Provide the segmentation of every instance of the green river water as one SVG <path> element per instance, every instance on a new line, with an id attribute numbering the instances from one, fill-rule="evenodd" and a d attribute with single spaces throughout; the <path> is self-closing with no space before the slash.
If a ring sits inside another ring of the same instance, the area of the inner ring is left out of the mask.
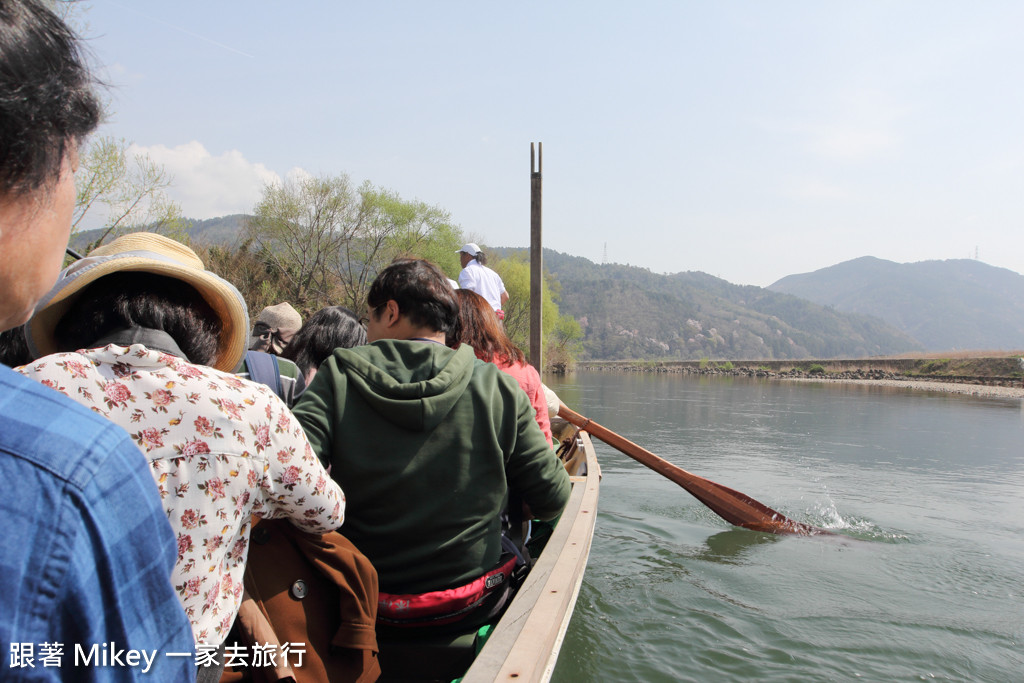
<path id="1" fill-rule="evenodd" d="M 1024 406 L 1022 401 L 848 385 L 591 372 L 545 379 L 567 405 L 687 470 L 747 494 L 797 520 L 833 529 L 839 537 L 780 537 L 731 527 L 676 485 L 598 441 L 603 472 L 597 526 L 586 576 L 553 678 L 556 683 L 602 681 L 1024 681 Z"/>

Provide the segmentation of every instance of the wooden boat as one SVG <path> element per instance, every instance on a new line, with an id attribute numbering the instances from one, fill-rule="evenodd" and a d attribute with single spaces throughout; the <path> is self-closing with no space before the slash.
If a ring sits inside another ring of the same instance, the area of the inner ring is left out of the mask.
<path id="1" fill-rule="evenodd" d="M 570 475 L 572 490 L 568 504 L 537 555 L 536 562 L 498 622 L 472 633 L 412 642 L 380 642 L 380 659 L 383 671 L 382 681 L 451 681 L 461 678 L 463 683 L 488 683 L 515 679 L 517 683 L 549 681 L 578 596 L 589 555 L 596 519 L 600 471 L 590 436 L 566 423 L 561 435 L 568 446 L 560 454 Z"/>

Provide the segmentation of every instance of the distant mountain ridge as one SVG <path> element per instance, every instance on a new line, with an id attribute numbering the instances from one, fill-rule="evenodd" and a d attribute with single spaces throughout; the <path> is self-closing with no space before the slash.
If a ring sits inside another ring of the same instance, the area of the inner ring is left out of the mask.
<path id="1" fill-rule="evenodd" d="M 225 216 L 199 220 L 191 219 L 185 219 L 183 232 L 187 234 L 192 241 L 198 244 L 231 246 L 237 243 L 249 217 L 247 214 L 234 214 Z M 103 228 L 74 233 L 71 237 L 69 245 L 72 249 L 81 250 L 94 241 L 103 233 Z"/>
<path id="2" fill-rule="evenodd" d="M 694 360 L 704 358 L 724 360 L 857 358 L 913 352 L 964 349 L 1024 349 L 1024 276 L 972 260 L 934 261 L 903 265 L 868 256 L 810 273 L 788 276 L 766 288 L 736 285 L 699 271 L 661 275 L 640 267 L 594 263 L 588 259 L 544 249 L 544 266 L 559 281 L 561 311 L 578 319 L 584 331 L 582 358 L 590 360 Z M 186 221 L 185 232 L 198 244 L 237 246 L 248 215 L 238 214 L 210 219 Z M 96 230 L 72 236 L 71 246 L 79 250 L 98 236 Z M 491 249 L 497 257 L 529 253 L 520 247 Z"/>
<path id="3" fill-rule="evenodd" d="M 561 289 L 560 310 L 576 318 L 584 329 L 583 358 L 593 360 L 739 359 L 854 358 L 922 350 L 921 344 L 903 332 L 873 316 L 843 313 L 800 298 L 750 286 L 739 286 L 698 271 L 661 275 L 642 268 L 615 264 L 597 265 L 590 260 L 544 249 L 544 267 L 557 278 Z M 527 252 L 522 249 L 493 249 L 496 256 Z"/>
<path id="4" fill-rule="evenodd" d="M 1024 349 L 1024 275 L 970 259 L 936 260 L 902 264 L 866 256 L 812 272 L 787 276 L 769 286 L 769 290 L 793 295 L 846 312 L 875 315 L 920 341 L 927 350 L 986 349 Z"/>

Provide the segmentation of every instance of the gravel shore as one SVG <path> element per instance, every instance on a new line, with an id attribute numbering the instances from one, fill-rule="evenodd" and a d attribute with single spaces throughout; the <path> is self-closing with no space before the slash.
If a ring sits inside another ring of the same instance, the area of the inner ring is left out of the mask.
<path id="1" fill-rule="evenodd" d="M 927 391 L 959 394 L 990 398 L 1005 398 L 1024 399 L 1024 387 L 989 386 L 973 384 L 937 381 L 891 379 L 837 379 L 821 378 L 777 377 L 781 381 L 792 381 L 830 383 L 840 383 L 869 386 L 883 386 L 918 391 Z"/>

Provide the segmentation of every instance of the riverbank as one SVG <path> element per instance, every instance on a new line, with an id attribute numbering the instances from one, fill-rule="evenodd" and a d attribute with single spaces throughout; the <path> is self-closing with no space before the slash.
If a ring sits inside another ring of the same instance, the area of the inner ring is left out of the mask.
<path id="1" fill-rule="evenodd" d="M 1024 398 L 1024 364 L 1019 355 L 984 356 L 964 354 L 960 357 L 897 358 L 762 361 L 582 361 L 577 363 L 577 370 L 658 373 L 711 376 L 733 376 L 791 381 L 838 382 L 991 397 Z"/>
<path id="2" fill-rule="evenodd" d="M 1024 386 L 1000 386 L 944 381 L 901 379 L 844 379 L 821 377 L 816 378 L 806 377 L 790 377 L 782 380 L 787 381 L 793 381 L 831 383 L 844 383 L 897 388 L 912 391 L 930 391 L 993 398 L 1003 398 L 1024 399 Z"/>

